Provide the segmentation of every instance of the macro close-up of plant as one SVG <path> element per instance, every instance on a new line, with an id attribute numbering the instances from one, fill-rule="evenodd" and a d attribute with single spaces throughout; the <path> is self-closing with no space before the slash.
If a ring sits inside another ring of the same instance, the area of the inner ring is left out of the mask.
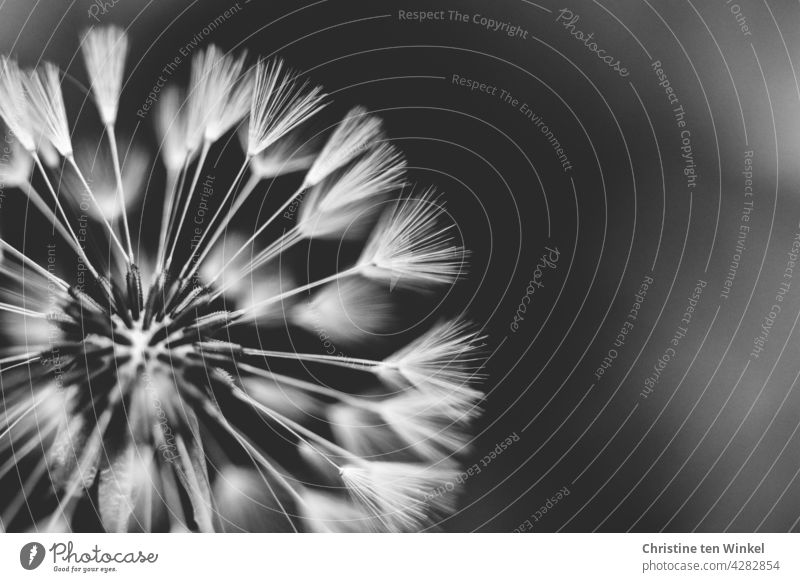
<path id="1" fill-rule="evenodd" d="M 455 224 L 436 189 L 412 184 L 401 152 L 390 140 L 379 117 L 358 105 L 332 126 L 317 122 L 330 97 L 278 58 L 263 59 L 208 44 L 193 56 L 186 88 L 173 81 L 159 90 L 149 122 L 157 143 L 148 147 L 145 130 L 121 135 L 117 121 L 131 47 L 124 29 L 97 25 L 79 39 L 86 79 L 76 79 L 48 61 L 26 69 L 10 56 L 0 57 L 0 115 L 7 130 L 0 174 L 5 202 L 0 264 L 0 486 L 0 528 L 5 531 L 420 531 L 432 529 L 457 508 L 459 488 L 453 486 L 481 411 L 485 336 L 464 317 L 432 316 L 399 334 L 399 300 L 443 295 L 467 273 L 466 256 Z M 96 115 L 93 132 L 79 131 L 68 118 L 65 95 L 82 96 L 81 116 Z M 46 234 L 27 229 L 30 216 L 47 225 Z"/>
<path id="2" fill-rule="evenodd" d="M 656 2 L 515 0 L 411 3 L 400 0 L 169 0 L 1 1 L 0 15 L 0 557 L 0 579 L 113 574 L 116 582 L 194 576 L 209 579 L 268 577 L 323 581 L 428 578 L 480 581 L 513 578 L 532 568 L 544 579 L 717 579 L 738 572 L 769 572 L 770 580 L 798 580 L 791 533 L 800 532 L 800 196 L 799 2 Z M 452 546 L 473 559 L 450 560 Z"/>

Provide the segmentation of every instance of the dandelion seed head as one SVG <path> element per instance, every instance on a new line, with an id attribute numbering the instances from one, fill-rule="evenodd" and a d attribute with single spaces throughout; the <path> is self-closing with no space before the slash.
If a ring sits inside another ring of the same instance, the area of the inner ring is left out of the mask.
<path id="1" fill-rule="evenodd" d="M 189 90 L 169 86 L 162 92 L 154 120 L 166 177 L 157 237 L 129 229 L 125 207 L 144 217 L 152 184 L 151 157 L 136 146 L 79 139 L 74 153 L 57 68 L 48 63 L 28 76 L 6 57 L 0 63 L 0 114 L 19 143 L 0 167 L 0 178 L 41 203 L 24 175 L 33 171 L 52 197 L 36 207 L 52 222 L 55 239 L 28 240 L 21 249 L 0 237 L 0 311 L 7 345 L 0 357 L 5 407 L 0 422 L 0 480 L 22 478 L 20 492 L 0 506 L 4 528 L 68 531 L 92 509 L 105 531 L 415 531 L 429 528 L 454 508 L 455 497 L 429 494 L 454 476 L 469 439 L 469 422 L 477 413 L 481 337 L 460 321 L 440 324 L 383 360 L 360 358 L 358 349 L 395 320 L 395 305 L 384 283 L 396 277 L 413 291 L 456 281 L 463 256 L 439 222 L 441 212 L 428 196 L 395 203 L 377 222 L 356 265 L 314 280 L 309 263 L 300 271 L 290 247 L 309 238 L 314 245 L 364 234 L 388 195 L 405 185 L 405 162 L 397 149 L 385 142 L 380 121 L 360 107 L 350 111 L 318 153 L 316 142 L 303 139 L 303 125 L 325 106 L 322 90 L 302 82 L 278 60 L 259 60 L 251 76 L 243 54 L 235 58 L 209 46 L 193 60 Z M 101 26 L 83 36 L 83 51 L 98 108 L 105 125 L 116 124 L 127 42 L 122 30 Z M 238 176 L 225 176 L 232 216 L 206 206 L 197 221 L 183 218 L 202 203 L 196 187 L 210 145 L 247 116 L 246 155 Z M 263 179 L 308 169 L 295 195 L 275 194 L 282 209 L 266 221 L 258 215 L 256 235 L 237 232 L 240 205 Z M 70 163 L 76 186 L 57 163 L 49 170 L 31 162 L 47 142 Z M 277 236 L 274 222 L 303 193 L 296 225 Z M 42 244 L 46 267 L 27 254 Z M 133 232 L 136 252 L 119 243 Z M 242 183 L 249 166 L 251 191 Z M 308 351 L 295 344 L 300 334 Z M 331 351 L 332 339 L 343 346 Z"/>

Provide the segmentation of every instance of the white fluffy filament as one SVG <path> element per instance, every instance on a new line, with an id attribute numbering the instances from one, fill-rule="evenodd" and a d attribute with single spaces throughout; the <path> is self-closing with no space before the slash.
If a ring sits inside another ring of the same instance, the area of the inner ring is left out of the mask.
<path id="1" fill-rule="evenodd" d="M 410 383 L 423 393 L 432 395 L 439 400 L 439 405 L 446 408 L 451 417 L 458 419 L 477 413 L 476 402 L 482 398 L 482 394 L 471 386 L 482 378 L 479 369 L 482 362 L 482 341 L 484 337 L 474 330 L 469 322 L 455 320 L 440 323 L 402 349 L 385 359 L 376 371 L 384 380 L 400 386 Z"/>
<path id="2" fill-rule="evenodd" d="M 100 207 L 90 207 L 89 212 L 98 219 L 102 216 L 111 221 L 119 219 L 123 211 L 120 202 L 124 202 L 127 209 L 139 201 L 143 192 L 150 164 L 150 157 L 145 149 L 136 144 L 122 145 L 123 156 L 120 172 L 125 195 L 124 200 L 120 201 L 117 195 L 118 189 L 116 172 L 114 168 L 114 156 L 97 144 L 79 140 L 75 145 L 75 157 L 78 164 L 87 176 Z M 65 180 L 75 198 L 76 203 L 80 201 L 80 192 L 82 186 L 77 179 Z"/>
<path id="3" fill-rule="evenodd" d="M 250 167 L 254 180 L 260 181 L 300 171 L 308 170 L 317 158 L 317 154 L 314 150 L 315 139 L 303 141 L 297 132 L 293 132 L 252 158 Z M 247 132 L 243 132 L 245 141 L 244 147 L 246 148 Z"/>
<path id="4" fill-rule="evenodd" d="M 260 58 L 255 68 L 255 76 L 250 113 L 250 123 L 248 131 L 248 156 L 252 157 L 261 152 L 292 130 L 306 121 L 325 107 L 325 96 L 320 87 L 308 88 L 308 82 L 298 83 L 295 72 L 284 69 L 283 61 L 279 59 L 268 61 Z"/>
<path id="5" fill-rule="evenodd" d="M 128 49 L 128 39 L 124 30 L 117 26 L 92 27 L 84 34 L 81 47 L 93 94 L 103 124 L 107 126 L 115 123 L 117 117 L 119 100 L 123 81 L 125 62 Z"/>
<path id="6" fill-rule="evenodd" d="M 252 85 L 251 76 L 244 68 L 247 53 L 243 53 L 236 58 L 229 54 L 224 54 L 217 46 L 212 45 L 196 55 L 192 62 L 189 99 L 188 124 L 188 145 L 190 150 L 196 150 L 202 141 L 215 142 L 247 114 L 251 99 Z"/>
<path id="7" fill-rule="evenodd" d="M 0 115 L 4 120 L 15 137 L 27 151 L 32 152 L 36 150 L 35 129 L 34 118 L 31 112 L 29 103 L 26 98 L 26 76 L 20 69 L 15 61 L 5 56 L 0 56 Z"/>
<path id="8" fill-rule="evenodd" d="M 58 66 L 46 61 L 42 66 L 29 74 L 26 85 L 32 108 L 37 116 L 42 134 L 64 158 L 69 158 L 73 153 L 68 123 L 61 89 L 60 72 Z"/>
<path id="9" fill-rule="evenodd" d="M 392 145 L 381 144 L 356 161 L 346 169 L 312 188 L 301 208 L 297 226 L 306 238 L 325 238 L 335 236 L 359 236 L 363 231 L 364 219 L 374 215 L 379 208 L 378 198 L 404 185 L 405 159 Z"/>
<path id="10" fill-rule="evenodd" d="M 470 440 L 469 433 L 463 429 L 466 419 L 454 420 L 450 414 L 451 404 L 428 394 L 409 392 L 382 401 L 377 407 L 382 417 L 395 433 L 399 435 L 407 445 L 424 458 L 431 461 L 438 461 L 453 455 L 466 452 Z M 473 416 L 479 409 L 473 406 Z"/>
<path id="11" fill-rule="evenodd" d="M 407 463 L 375 461 L 371 462 L 363 461 L 358 464 L 348 465 L 341 469 L 341 478 L 355 502 L 362 506 L 366 511 L 382 524 L 384 529 L 395 532 L 417 531 L 423 528 L 429 523 L 432 513 L 449 510 L 454 502 L 451 495 L 433 495 L 436 490 L 454 479 L 457 472 L 448 466 L 443 468 Z"/>
<path id="12" fill-rule="evenodd" d="M 365 108 L 358 106 L 350 111 L 333 132 L 304 179 L 306 186 L 315 186 L 334 171 L 342 167 L 350 161 L 364 152 L 382 137 L 382 121 L 377 117 L 369 114 Z"/>
<path id="13" fill-rule="evenodd" d="M 189 155 L 188 142 L 188 107 L 186 103 L 184 92 L 177 86 L 168 86 L 162 93 L 155 111 L 155 127 L 159 142 L 161 158 L 168 171 L 176 173 L 184 166 Z"/>
<path id="14" fill-rule="evenodd" d="M 13 139 L 10 135 L 6 135 L 5 139 L 5 143 L 10 145 L 6 155 L 0 156 L 0 184 L 10 187 L 22 187 L 27 184 L 33 168 L 33 159 L 23 147 L 19 140 Z"/>
<path id="15" fill-rule="evenodd" d="M 400 390 L 412 389 L 435 400 L 437 404 L 451 419 L 459 421 L 467 419 L 479 413 L 477 405 L 483 394 L 471 386 L 483 378 L 480 369 L 484 336 L 480 336 L 470 323 L 458 320 L 441 322 L 400 350 L 380 361 L 346 356 L 289 352 L 249 348 L 241 349 L 245 355 L 323 363 L 356 370 L 371 371 Z"/>
<path id="16" fill-rule="evenodd" d="M 127 34 L 120 28 L 113 25 L 90 29 L 84 35 L 81 47 L 89 76 L 95 101 L 102 121 L 106 129 L 112 154 L 112 165 L 115 174 L 117 201 L 118 208 L 123 220 L 123 225 L 129 258 L 133 261 L 133 250 L 126 208 L 127 203 L 124 191 L 124 186 L 116 140 L 115 126 L 124 73 L 124 69 L 128 46 Z"/>
<path id="17" fill-rule="evenodd" d="M 381 341 L 375 335 L 385 331 L 394 321 L 394 305 L 389 294 L 384 289 L 377 289 L 377 285 L 362 278 L 349 278 L 328 285 L 316 293 L 310 300 L 301 302 L 290 312 L 294 322 L 312 332 L 323 330 L 331 336 L 344 343 Z"/>
<path id="18" fill-rule="evenodd" d="M 435 284 L 452 284 L 463 272 L 465 252 L 463 248 L 454 244 L 449 232 L 454 225 L 440 226 L 440 218 L 444 213 L 444 208 L 433 197 L 433 188 L 420 197 L 413 197 L 397 202 L 392 209 L 383 214 L 366 245 L 359 261 L 363 275 L 373 279 L 389 281 L 392 287 L 397 284 L 417 288 Z"/>

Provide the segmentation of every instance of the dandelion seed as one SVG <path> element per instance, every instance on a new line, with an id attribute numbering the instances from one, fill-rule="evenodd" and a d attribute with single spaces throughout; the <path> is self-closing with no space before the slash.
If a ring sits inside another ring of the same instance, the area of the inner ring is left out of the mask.
<path id="1" fill-rule="evenodd" d="M 127 205 L 129 201 L 125 194 L 125 188 L 118 151 L 115 126 L 124 72 L 124 68 L 128 44 L 127 36 L 121 28 L 113 26 L 89 29 L 84 35 L 81 46 L 86 66 L 91 82 L 93 95 L 108 136 L 116 185 L 117 203 L 122 220 L 129 259 L 134 261 L 130 230 L 127 217 Z M 100 208 L 101 215 L 107 212 Z"/>
<path id="2" fill-rule="evenodd" d="M 254 180 L 258 182 L 284 175 L 307 170 L 313 165 L 318 156 L 315 139 L 303 139 L 297 129 L 282 139 L 273 144 L 251 159 L 250 167 Z M 244 127 L 240 134 L 243 145 L 247 149 L 248 129 Z M 246 191 L 255 187 L 255 183 L 243 189 Z"/>
<path id="3" fill-rule="evenodd" d="M 331 429 L 338 441 L 348 450 L 367 460 L 387 460 L 398 456 L 402 458 L 408 455 L 401 455 L 404 444 L 397 435 L 380 416 L 374 408 L 375 404 L 366 400 L 356 407 L 350 402 L 332 405 L 327 413 Z"/>
<path id="4" fill-rule="evenodd" d="M 93 95 L 104 125 L 113 125 L 116 121 L 123 80 L 125 61 L 128 49 L 128 39 L 126 33 L 120 28 L 116 26 L 103 26 L 89 29 L 83 36 L 81 46 L 87 71 L 88 71 Z"/>
<path id="5" fill-rule="evenodd" d="M 479 336 L 470 323 L 458 320 L 441 322 L 403 348 L 382 360 L 373 360 L 339 355 L 302 353 L 236 347 L 246 355 L 324 363 L 341 367 L 373 372 L 400 391 L 413 389 L 436 400 L 439 407 L 447 412 L 455 420 L 463 420 L 476 416 L 481 410 L 475 405 L 484 395 L 473 386 L 484 378 L 480 370 L 480 365 L 483 360 L 483 336 Z"/>
<path id="6" fill-rule="evenodd" d="M 338 175 L 334 176 L 312 188 L 301 207 L 297 228 L 303 236 L 310 238 L 321 238 L 346 235 L 353 237 L 362 235 L 364 222 L 379 209 L 379 197 L 401 187 L 404 182 L 405 161 L 402 156 L 393 146 L 382 144 L 372 150 Z"/>
<path id="7" fill-rule="evenodd" d="M 39 136 L 36 142 L 37 146 L 37 154 L 45 166 L 52 170 L 56 170 L 60 164 L 60 158 L 58 153 L 56 150 L 48 140 L 42 136 L 40 131 Z"/>
<path id="8" fill-rule="evenodd" d="M 341 471 L 341 477 L 355 501 L 360 505 L 389 531 L 417 531 L 425 527 L 429 520 L 431 511 L 452 512 L 452 497 L 447 495 L 431 497 L 431 493 L 448 482 L 452 483 L 457 475 L 455 470 L 448 467 L 442 468 L 404 463 L 370 461 L 343 467 Z"/>
<path id="9" fill-rule="evenodd" d="M 113 221 L 121 218 L 123 210 L 120 206 L 117 194 L 117 181 L 112 155 L 97 144 L 86 141 L 76 143 L 75 154 L 76 162 L 91 185 L 99 206 L 90 206 L 89 211 L 95 218 Z M 132 144 L 123 146 L 124 157 L 121 166 L 122 183 L 125 193 L 124 202 L 127 208 L 131 208 L 140 202 L 150 165 L 150 158 L 147 152 L 140 146 Z M 69 175 L 64 181 L 73 199 L 73 204 L 78 207 L 82 199 L 83 185 L 75 175 Z"/>
<path id="10" fill-rule="evenodd" d="M 448 410 L 453 418 L 458 419 L 466 415 L 476 415 L 479 411 L 474 404 L 482 398 L 482 393 L 472 387 L 483 378 L 479 370 L 482 360 L 482 336 L 473 330 L 470 323 L 456 320 L 440 323 L 402 349 L 384 360 L 376 372 L 386 380 L 400 386 L 410 383 L 419 390 L 439 400 L 438 405 Z"/>
<path id="11" fill-rule="evenodd" d="M 420 197 L 398 201 L 390 211 L 385 212 L 373 232 L 359 261 L 363 276 L 389 281 L 393 287 L 397 285 L 419 288 L 434 284 L 450 284 L 463 274 L 464 250 L 453 244 L 450 234 L 453 225 L 440 227 L 440 219 L 445 210 L 433 197 L 434 191 L 430 189 Z"/>
<path id="12" fill-rule="evenodd" d="M 363 153 L 375 143 L 382 136 L 382 123 L 380 119 L 369 114 L 365 108 L 355 106 L 339 124 L 310 168 L 305 178 L 305 185 L 309 187 L 317 184 L 332 173 Z"/>
<path id="13" fill-rule="evenodd" d="M 331 283 L 318 292 L 308 301 L 301 302 L 291 311 L 294 322 L 312 332 L 321 331 L 338 341 L 348 344 L 381 341 L 375 336 L 385 331 L 395 322 L 395 306 L 387 294 L 371 282 L 360 279 L 346 279 L 340 282 Z"/>
<path id="14" fill-rule="evenodd" d="M 296 72 L 284 69 L 283 60 L 267 61 L 261 58 L 255 68 L 254 84 L 250 112 L 247 156 L 255 156 L 316 114 L 325 106 L 325 96 L 319 87 L 309 88 L 308 82 L 299 83 L 296 78 Z"/>
<path id="15" fill-rule="evenodd" d="M 33 152 L 37 149 L 35 137 L 36 133 L 35 118 L 25 94 L 26 77 L 25 73 L 19 69 L 17 63 L 4 55 L 0 59 L 0 114 L 12 133 L 26 151 Z"/>
<path id="16" fill-rule="evenodd" d="M 475 404 L 478 395 L 473 396 L 461 409 L 467 411 L 462 418 L 454 420 L 451 411 L 453 407 L 451 401 L 422 393 L 409 393 L 386 399 L 376 406 L 382 417 L 395 433 L 399 435 L 403 442 L 424 458 L 431 461 L 440 461 L 454 455 L 468 453 L 470 438 L 467 422 L 468 418 L 476 416 L 480 411 Z"/>
<path id="17" fill-rule="evenodd" d="M 37 114 L 38 123 L 44 137 L 49 141 L 62 157 L 68 158 L 72 156 L 73 151 L 69 128 L 61 89 L 60 72 L 57 66 L 49 62 L 45 62 L 40 68 L 29 73 L 25 85 L 31 101 L 31 107 Z"/>
<path id="18" fill-rule="evenodd" d="M 159 148 L 162 160 L 168 171 L 176 173 L 184 166 L 190 154 L 188 132 L 188 119 L 187 108 L 184 93 L 178 86 L 168 86 L 162 93 L 155 112 L 156 129 L 159 140 Z"/>
<path id="19" fill-rule="evenodd" d="M 251 102 L 252 86 L 251 76 L 244 69 L 246 53 L 241 54 L 238 58 L 225 54 L 218 48 L 212 45 L 194 57 L 192 63 L 187 120 L 187 146 L 190 151 L 196 151 L 203 141 L 214 143 L 246 115 Z"/>

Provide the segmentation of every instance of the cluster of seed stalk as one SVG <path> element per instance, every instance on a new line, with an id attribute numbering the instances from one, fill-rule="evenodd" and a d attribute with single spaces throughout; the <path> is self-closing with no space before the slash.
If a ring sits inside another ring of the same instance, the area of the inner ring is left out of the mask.
<path id="1" fill-rule="evenodd" d="M 425 529 L 453 510 L 455 497 L 429 495 L 455 477 L 482 394 L 473 386 L 480 377 L 482 337 L 464 320 L 442 321 L 393 354 L 379 360 L 251 347 L 231 340 L 237 329 L 264 326 L 274 312 L 292 304 L 293 323 L 301 327 L 318 317 L 341 321 L 341 301 L 368 324 L 378 325 L 386 316 L 369 285 L 423 292 L 454 283 L 463 274 L 465 251 L 454 242 L 441 200 L 432 189 L 407 193 L 404 157 L 386 138 L 380 119 L 360 107 L 353 108 L 321 141 L 305 139 L 305 124 L 328 104 L 325 93 L 277 60 L 260 59 L 248 67 L 246 54 L 235 56 L 209 45 L 193 59 L 188 89 L 166 88 L 155 112 L 160 157 L 166 175 L 158 245 L 134 240 L 127 212 L 136 199 L 128 176 L 147 169 L 122 157 L 115 132 L 129 40 L 122 29 L 108 25 L 88 30 L 80 41 L 91 89 L 110 150 L 107 192 L 87 176 L 74 151 L 58 67 L 49 63 L 28 72 L 10 58 L 0 57 L 0 114 L 13 138 L 14 156 L 0 166 L 2 182 L 23 192 L 71 250 L 88 281 L 75 282 L 73 263 L 61 256 L 58 270 L 41 264 L 2 238 L 0 313 L 23 320 L 0 358 L 3 410 L 0 420 L 0 482 L 9 476 L 20 480 L 20 494 L 0 507 L 0 526 L 12 529 L 26 507 L 36 528 L 68 529 L 87 498 L 106 531 L 281 529 L 325 531 L 364 530 L 414 531 Z M 320 279 L 294 286 L 270 274 L 281 255 L 304 241 L 337 241 L 345 237 L 366 241 L 355 263 Z M 216 143 L 238 131 L 245 157 L 205 228 L 189 249 L 184 236 L 203 170 Z M 303 172 L 303 180 L 248 237 L 229 237 L 246 202 L 277 177 Z M 366 394 L 271 371 L 270 363 L 281 359 L 367 373 L 383 389 Z M 297 476 L 252 432 L 267 425 L 292 444 L 307 470 Z M 91 200 L 93 252 L 78 234 L 69 196 Z M 45 478 L 56 504 L 41 515 L 31 509 L 27 495 Z M 261 242 L 285 211 L 299 204 L 297 222 L 267 245 Z M 254 427 L 226 411 L 226 401 L 243 404 L 267 424 Z M 264 519 L 253 523 L 239 505 L 255 497 Z M 277 403 L 286 394 L 302 396 L 299 417 Z M 243 281 L 258 281 L 246 302 L 240 294 Z M 19 470 L 25 458 L 41 455 L 27 475 Z M 328 430 L 307 421 L 319 413 L 327 420 Z M 220 452 L 233 445 L 246 464 Z M 37 321 L 47 325 L 46 339 L 34 333 Z M 74 184 L 66 195 L 61 184 Z"/>

